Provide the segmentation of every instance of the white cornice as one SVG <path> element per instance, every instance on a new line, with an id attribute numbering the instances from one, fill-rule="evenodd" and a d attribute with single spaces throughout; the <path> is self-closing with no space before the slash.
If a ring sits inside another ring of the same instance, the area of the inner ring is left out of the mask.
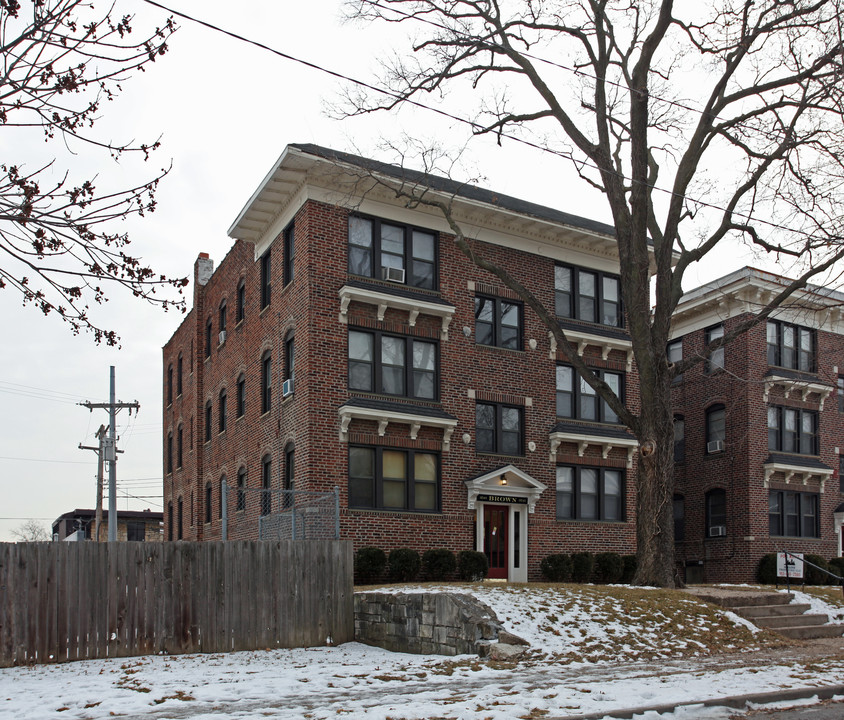
<path id="1" fill-rule="evenodd" d="M 631 468 L 634 453 L 639 444 L 635 437 L 625 438 L 605 436 L 598 436 L 566 431 L 550 432 L 550 462 L 556 462 L 556 455 L 560 444 L 564 442 L 578 444 L 578 457 L 583 457 L 586 449 L 590 446 L 600 447 L 602 451 L 602 456 L 605 460 L 613 448 L 625 448 L 627 452 L 627 467 Z"/>
<path id="2" fill-rule="evenodd" d="M 443 451 L 448 451 L 450 447 L 450 440 L 457 423 L 456 419 L 438 418 L 413 413 L 411 408 L 408 412 L 401 412 L 381 409 L 365 408 L 350 406 L 341 406 L 338 412 L 340 420 L 340 442 L 347 442 L 349 425 L 353 419 L 378 421 L 378 436 L 384 436 L 389 422 L 410 425 L 409 435 L 411 440 L 416 440 L 421 427 L 433 427 L 443 429 Z"/>

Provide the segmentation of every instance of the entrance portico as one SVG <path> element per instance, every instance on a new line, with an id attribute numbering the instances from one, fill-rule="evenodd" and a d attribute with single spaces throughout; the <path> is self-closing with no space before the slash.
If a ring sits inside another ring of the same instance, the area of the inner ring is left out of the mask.
<path id="1" fill-rule="evenodd" d="M 512 582 L 528 582 L 528 515 L 534 512 L 536 502 L 546 486 L 512 465 L 506 465 L 465 482 L 468 490 L 468 509 L 476 511 L 476 547 L 486 555 L 490 563 L 490 577 L 506 579 Z"/>

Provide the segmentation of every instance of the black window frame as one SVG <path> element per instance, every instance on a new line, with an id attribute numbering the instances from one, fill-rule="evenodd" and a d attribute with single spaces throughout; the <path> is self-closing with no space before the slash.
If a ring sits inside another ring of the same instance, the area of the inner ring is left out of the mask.
<path id="1" fill-rule="evenodd" d="M 555 313 L 557 317 L 577 320 L 606 327 L 625 328 L 624 311 L 621 290 L 621 280 L 619 274 L 603 272 L 595 269 L 557 262 L 555 266 L 554 287 Z M 586 311 L 587 304 L 583 298 L 592 297 L 580 292 L 580 274 L 588 274 L 595 278 L 594 312 L 589 315 Z M 617 290 L 617 300 L 606 299 L 604 279 L 615 281 Z M 568 272 L 570 285 L 569 292 L 557 286 L 560 275 L 558 269 Z M 616 322 L 612 324 L 604 322 L 604 306 L 615 306 Z"/>
<path id="2" fill-rule="evenodd" d="M 666 349 L 666 356 L 669 363 L 674 364 L 683 360 L 683 338 L 678 338 L 668 343 Z M 672 380 L 672 384 L 680 384 L 684 378 L 682 373 L 675 376 Z"/>
<path id="3" fill-rule="evenodd" d="M 238 284 L 236 294 L 236 320 L 235 318 L 236 325 L 242 322 L 245 318 L 246 299 L 245 298 L 245 278 L 241 278 Z"/>
<path id="4" fill-rule="evenodd" d="M 173 541 L 173 531 L 174 519 L 173 502 L 171 499 L 168 503 L 167 531 L 167 541 Z"/>
<path id="5" fill-rule="evenodd" d="M 237 488 L 236 511 L 246 511 L 247 482 L 247 472 L 245 467 L 241 466 L 238 470 L 237 479 Z"/>
<path id="6" fill-rule="evenodd" d="M 597 467 L 585 465 L 574 465 L 562 463 L 555 467 L 555 520 L 566 522 L 603 522 L 624 523 L 626 514 L 626 473 L 623 468 L 611 467 Z M 592 496 L 593 494 L 583 492 L 584 475 L 587 471 L 595 474 L 596 490 L 594 494 L 596 512 L 594 517 L 589 517 L 584 514 L 584 496 Z M 607 477 L 610 473 L 617 475 L 619 488 L 618 499 L 618 517 L 609 517 L 606 498 L 611 496 L 606 493 Z M 571 491 L 560 490 L 561 471 L 570 471 L 572 486 Z M 570 508 L 569 516 L 563 512 L 566 506 Z M 570 499 L 568 503 L 561 501 L 566 497 Z"/>
<path id="7" fill-rule="evenodd" d="M 268 248 L 264 254 L 260 258 L 260 310 L 262 311 L 271 304 L 271 291 L 272 287 L 271 274 L 272 267 L 271 258 L 271 248 Z"/>
<path id="8" fill-rule="evenodd" d="M 285 491 L 283 499 L 284 507 L 290 507 L 294 504 L 295 478 L 295 445 L 290 441 L 285 447 L 284 452 L 284 477 L 283 488 Z"/>
<path id="9" fill-rule="evenodd" d="M 174 372 L 172 364 L 168 365 L 167 384 L 167 401 L 166 405 L 168 406 L 172 405 L 173 399 L 173 394 L 174 384 L 173 382 Z"/>
<path id="10" fill-rule="evenodd" d="M 224 433 L 227 428 L 227 392 L 226 388 L 222 388 L 218 396 L 218 433 Z"/>
<path id="11" fill-rule="evenodd" d="M 295 268 L 295 223 L 291 222 L 283 231 L 283 255 L 284 259 L 283 276 L 283 283 L 285 287 L 293 281 Z"/>
<path id="12" fill-rule="evenodd" d="M 403 229 L 403 251 L 402 258 L 404 273 L 404 282 L 400 284 L 413 288 L 418 288 L 435 291 L 439 289 L 439 233 L 435 230 L 367 215 L 354 213 L 349 215 L 347 249 L 347 265 L 349 274 L 353 275 L 381 280 L 384 266 L 381 261 L 382 249 L 382 236 L 381 229 L 383 225 Z M 364 248 L 360 245 L 351 245 L 352 234 L 351 225 L 356 219 L 371 223 L 370 252 L 370 268 L 368 273 L 354 272 L 352 265 L 352 248 Z M 414 231 L 433 237 L 433 261 L 414 256 L 413 241 Z M 414 262 L 431 266 L 431 284 L 417 281 L 420 276 L 413 272 Z"/>
<path id="13" fill-rule="evenodd" d="M 227 482 L 227 478 L 225 474 L 222 474 L 219 481 L 218 489 L 219 495 L 218 499 L 219 503 L 218 512 L 218 519 L 222 520 L 224 513 L 225 495 L 226 497 L 225 488 Z"/>
<path id="14" fill-rule="evenodd" d="M 272 459 L 270 454 L 267 454 L 262 457 L 261 464 L 261 483 L 260 506 L 260 516 L 266 516 L 272 513 L 272 492 L 271 487 L 272 479 L 271 475 L 272 471 Z"/>
<path id="15" fill-rule="evenodd" d="M 211 442 L 212 436 L 213 404 L 211 400 L 207 400 L 205 407 L 205 430 L 204 441 L 206 444 Z"/>
<path id="16" fill-rule="evenodd" d="M 183 465 L 183 451 L 184 447 L 183 438 L 183 426 L 180 422 L 177 429 L 176 442 L 176 469 L 182 469 Z"/>
<path id="17" fill-rule="evenodd" d="M 676 492 L 673 496 L 673 516 L 674 538 L 674 542 L 683 542 L 685 539 L 685 496 Z"/>
<path id="18" fill-rule="evenodd" d="M 476 293 L 474 300 L 475 338 L 476 344 L 488 347 L 496 347 L 518 351 L 523 351 L 524 319 L 524 304 L 519 301 L 481 293 Z M 511 343 L 505 336 L 504 331 L 505 326 L 503 322 L 505 304 L 517 309 L 518 323 L 515 344 Z M 480 310 L 482 302 L 491 302 L 493 306 L 493 318 L 491 322 L 479 319 Z M 479 331 L 479 326 L 489 326 L 491 330 L 492 342 L 486 342 L 481 339 L 482 335 Z"/>
<path id="19" fill-rule="evenodd" d="M 819 444 L 819 413 L 813 410 L 774 405 L 769 405 L 767 411 L 768 445 L 769 451 L 810 456 L 816 456 L 820 455 Z M 789 433 L 785 426 L 786 413 L 794 412 L 796 419 L 796 429 L 793 433 Z M 807 434 L 803 427 L 804 417 L 810 417 L 813 428 Z M 793 448 L 789 448 L 788 434 L 792 434 Z M 775 425 L 770 424 L 772 417 L 776 420 Z"/>
<path id="20" fill-rule="evenodd" d="M 442 498 L 442 466 L 440 452 L 383 446 L 356 445 L 349 445 L 348 454 L 348 487 L 349 507 L 355 509 L 369 509 L 434 514 L 441 512 Z M 405 474 L 403 479 L 404 485 L 404 505 L 385 505 L 384 500 L 384 490 L 383 457 L 385 452 L 402 454 L 404 458 Z M 432 482 L 426 479 L 417 480 L 415 475 L 416 455 L 424 455 L 434 458 L 435 466 L 435 480 Z M 352 473 L 354 464 L 352 456 L 354 452 L 370 453 L 372 458 L 372 475 L 354 477 Z M 434 485 L 434 508 L 417 507 L 415 491 L 418 484 L 425 485 Z M 372 498 L 372 503 L 363 503 L 356 500 L 362 495 L 352 488 L 355 481 L 363 485 L 367 481 L 371 483 L 369 490 Z"/>
<path id="21" fill-rule="evenodd" d="M 714 351 L 706 358 L 704 370 L 705 374 L 713 374 L 725 370 L 725 346 L 722 346 Z M 724 336 L 725 332 L 725 328 L 723 323 L 718 323 L 704 329 L 704 344 L 707 348 L 710 343 Z"/>
<path id="22" fill-rule="evenodd" d="M 726 406 L 722 403 L 717 403 L 706 408 L 705 415 L 705 454 L 710 455 L 722 453 L 725 449 L 709 451 L 709 443 L 720 440 L 723 446 L 726 447 Z M 716 416 L 720 413 L 722 417 L 723 430 L 720 437 L 716 436 L 713 425 L 716 420 Z"/>
<path id="23" fill-rule="evenodd" d="M 205 507 L 204 520 L 205 524 L 211 524 L 213 517 L 212 513 L 213 491 L 211 480 L 206 482 L 205 491 Z"/>
<path id="24" fill-rule="evenodd" d="M 770 489 L 769 494 L 769 537 L 794 537 L 821 538 L 819 513 L 820 503 L 820 497 L 818 493 Z M 788 500 L 793 500 L 795 504 L 793 512 L 789 512 Z M 773 503 L 774 499 L 778 508 L 774 512 Z M 788 523 L 796 521 L 796 527 Z M 797 532 L 790 532 L 794 528 Z M 810 528 L 807 523 L 812 523 Z"/>
<path id="25" fill-rule="evenodd" d="M 183 502 L 183 497 L 179 496 L 177 500 L 177 540 L 183 540 L 184 519 Z"/>
<path id="26" fill-rule="evenodd" d="M 289 330 L 285 337 L 284 344 L 284 380 L 295 380 L 295 334 L 294 330 Z"/>
<path id="27" fill-rule="evenodd" d="M 348 333 L 347 360 L 347 382 L 350 391 L 411 398 L 426 401 L 438 401 L 440 397 L 440 345 L 438 340 L 410 335 L 404 335 L 350 326 Z M 384 369 L 382 350 L 384 337 L 404 342 L 404 360 L 402 378 L 404 393 L 395 393 L 385 389 Z M 352 345 L 351 338 L 352 333 L 372 336 L 372 362 L 351 358 Z M 414 342 L 434 346 L 434 370 L 418 369 L 413 366 L 414 350 Z M 416 372 L 428 376 L 433 375 L 433 396 L 414 394 L 414 379 Z M 369 390 L 353 378 L 352 371 L 365 368 L 369 364 Z"/>
<path id="28" fill-rule="evenodd" d="M 704 497 L 705 505 L 705 537 L 724 537 L 728 534 L 727 513 L 727 491 L 723 488 L 713 488 L 706 492 Z M 725 531 L 723 535 L 712 535 L 711 532 L 713 527 L 724 527 Z"/>
<path id="29" fill-rule="evenodd" d="M 181 396 L 183 392 L 183 358 L 182 353 L 179 353 L 177 360 L 176 383 L 176 396 L 177 398 Z"/>
<path id="30" fill-rule="evenodd" d="M 262 354 L 261 361 L 261 415 L 268 413 L 271 409 L 272 397 L 272 354 L 269 349 Z"/>
<path id="31" fill-rule="evenodd" d="M 145 542 L 146 538 L 146 524 L 143 520 L 137 521 L 127 520 L 126 526 L 127 536 L 127 541 L 132 542 Z"/>
<path id="32" fill-rule="evenodd" d="M 210 315 L 207 319 L 205 330 L 205 358 L 208 359 L 211 357 L 212 349 L 213 327 L 213 319 Z"/>
<path id="33" fill-rule="evenodd" d="M 683 415 L 676 414 L 673 418 L 673 429 L 674 433 L 673 444 L 673 457 L 675 463 L 683 463 L 685 460 L 685 419 Z"/>
<path id="34" fill-rule="evenodd" d="M 218 311 L 218 315 L 219 317 L 218 322 L 219 328 L 219 332 L 222 333 L 226 332 L 227 326 L 227 301 L 224 297 L 220 303 Z"/>
<path id="35" fill-rule="evenodd" d="M 478 401 L 476 405 L 475 432 L 475 449 L 476 453 L 492 454 L 519 457 L 523 457 L 525 453 L 525 411 L 523 406 L 506 403 L 501 403 Z M 503 448 L 505 431 L 503 427 L 503 410 L 517 410 L 519 419 L 518 442 L 518 448 L 516 453 L 505 452 Z M 490 428 L 478 426 L 479 417 L 478 410 L 482 407 L 491 407 L 495 410 L 492 429 L 492 442 L 490 446 L 480 441 L 480 429 L 489 432 Z"/>
<path id="36" fill-rule="evenodd" d="M 238 377 L 236 385 L 236 417 L 240 418 L 245 415 L 246 403 L 246 382 L 245 373 L 241 373 Z"/>
<path id="37" fill-rule="evenodd" d="M 173 439 L 174 441 L 172 430 L 168 434 L 166 444 L 166 470 L 167 474 L 172 474 L 173 470 Z"/>
<path id="38" fill-rule="evenodd" d="M 817 336 L 814 329 L 778 320 L 768 319 L 766 323 L 766 355 L 768 366 L 773 367 L 781 367 L 804 372 L 812 373 L 816 372 L 817 345 Z M 794 335 L 793 358 L 789 363 L 785 335 L 787 330 L 791 330 Z M 808 351 L 802 350 L 802 339 L 808 336 L 810 347 Z M 771 342 L 771 332 L 773 328 L 775 336 L 774 343 Z"/>
<path id="39" fill-rule="evenodd" d="M 622 422 L 604 399 L 594 391 L 594 396 L 584 391 L 582 377 L 573 366 L 566 363 L 557 363 L 557 372 L 555 380 L 556 392 L 556 411 L 557 417 L 616 425 Z M 617 395 L 623 404 L 625 400 L 625 373 L 597 368 L 590 368 L 599 378 L 605 382 L 607 376 L 617 376 L 619 380 Z M 568 368 L 571 372 L 572 386 L 570 391 L 560 389 L 560 368 Z M 572 410 L 571 414 L 560 413 L 561 407 L 561 397 L 571 395 L 570 403 Z M 592 402 L 595 410 L 594 417 L 589 417 L 589 413 L 584 411 L 587 402 Z M 585 385 L 591 390 L 591 386 Z M 594 401 L 589 399 L 594 397 Z"/>

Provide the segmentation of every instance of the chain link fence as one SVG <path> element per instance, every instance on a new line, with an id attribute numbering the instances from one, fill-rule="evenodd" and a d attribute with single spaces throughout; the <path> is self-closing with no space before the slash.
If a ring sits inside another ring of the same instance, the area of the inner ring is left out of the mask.
<path id="1" fill-rule="evenodd" d="M 339 489 L 335 487 L 333 491 L 321 492 L 298 490 L 247 488 L 225 488 L 226 493 L 233 494 L 232 502 L 224 502 L 222 507 L 234 509 L 233 517 L 223 517 L 223 540 L 243 540 L 247 539 L 280 540 L 340 539 L 339 510 Z"/>

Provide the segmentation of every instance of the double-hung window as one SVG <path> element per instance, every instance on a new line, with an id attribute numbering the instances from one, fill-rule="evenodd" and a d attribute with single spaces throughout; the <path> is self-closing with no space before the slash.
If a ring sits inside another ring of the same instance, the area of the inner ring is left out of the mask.
<path id="1" fill-rule="evenodd" d="M 510 455 L 523 455 L 523 408 L 497 403 L 479 403 L 476 406 L 476 452 Z"/>
<path id="2" fill-rule="evenodd" d="M 724 451 L 724 447 L 726 435 L 726 412 L 724 404 L 718 404 L 709 407 L 706 411 L 706 450 L 707 454 L 719 453 Z"/>
<path id="3" fill-rule="evenodd" d="M 285 286 L 294 280 L 294 261 L 295 255 L 294 232 L 294 225 L 292 222 L 284 231 L 284 237 L 283 241 L 284 247 L 284 276 L 283 280 Z"/>
<path id="4" fill-rule="evenodd" d="M 260 305 L 262 310 L 270 304 L 271 296 L 271 250 L 269 249 L 260 257 Z"/>
<path id="5" fill-rule="evenodd" d="M 705 373 L 711 373 L 725 368 L 724 361 L 725 356 L 724 351 L 724 345 L 712 351 L 705 365 Z M 705 345 L 708 347 L 710 343 L 724 336 L 724 326 L 720 324 L 706 329 L 704 334 L 705 338 Z"/>
<path id="6" fill-rule="evenodd" d="M 246 303 L 245 292 L 245 280 L 241 279 L 237 287 L 236 300 L 236 323 L 239 323 L 243 321 L 245 317 L 245 307 Z"/>
<path id="7" fill-rule="evenodd" d="M 367 331 L 349 330 L 349 389 L 358 391 L 373 392 L 430 400 L 438 398 L 437 343 L 408 336 L 397 336 Z"/>
<path id="8" fill-rule="evenodd" d="M 522 307 L 519 303 L 491 297 L 481 296 L 475 296 L 475 337 L 478 344 L 502 347 L 517 350 L 521 350 L 522 322 Z"/>
<path id="9" fill-rule="evenodd" d="M 708 491 L 705 495 L 706 537 L 720 537 L 725 536 L 727 532 L 726 493 L 724 489 L 717 488 Z"/>
<path id="10" fill-rule="evenodd" d="M 616 327 L 623 325 L 619 278 L 613 275 L 558 263 L 555 267 L 555 308 L 558 317 L 571 318 L 593 323 Z"/>
<path id="11" fill-rule="evenodd" d="M 351 274 L 405 284 L 412 287 L 431 289 L 437 289 L 437 235 L 431 231 L 369 217 L 349 216 L 348 267 Z"/>
<path id="12" fill-rule="evenodd" d="M 818 494 L 811 493 L 770 490 L 769 495 L 769 535 L 774 536 L 805 537 L 820 537 L 818 518 Z"/>
<path id="13" fill-rule="evenodd" d="M 617 415 L 604 400 L 600 399 L 597 393 L 570 365 L 558 365 L 556 371 L 556 386 L 557 416 L 590 421 L 613 423 L 619 423 Z M 602 370 L 593 370 L 613 391 L 622 401 L 623 374 Z"/>
<path id="14" fill-rule="evenodd" d="M 213 328 L 213 322 L 211 317 L 208 317 L 206 324 L 205 333 L 205 357 L 206 359 L 211 357 L 212 346 Z"/>
<path id="15" fill-rule="evenodd" d="M 401 450 L 383 447 L 359 447 L 351 446 L 349 450 L 349 507 L 406 510 L 424 512 L 436 512 L 439 508 L 440 482 L 439 457 L 433 453 L 410 450 Z"/>
<path id="16" fill-rule="evenodd" d="M 246 382 L 245 375 L 241 374 L 238 378 L 236 386 L 236 415 L 238 418 L 243 417 L 245 413 L 246 393 Z"/>
<path id="17" fill-rule="evenodd" d="M 768 411 L 768 450 L 807 455 L 819 455 L 817 434 L 818 422 L 817 412 L 808 410 L 774 406 L 769 406 Z"/>
<path id="18" fill-rule="evenodd" d="M 264 354 L 261 361 L 261 410 L 262 414 L 269 412 L 271 408 L 272 382 L 272 358 L 271 353 L 268 349 Z"/>
<path id="19" fill-rule="evenodd" d="M 767 361 L 769 366 L 776 366 L 808 372 L 813 372 L 815 368 L 814 356 L 815 340 L 814 332 L 810 329 L 774 320 L 769 320 L 766 325 L 767 347 Z"/>
<path id="20" fill-rule="evenodd" d="M 558 466 L 556 472 L 556 519 L 561 520 L 598 520 L 619 522 L 623 520 L 623 472 L 617 469 L 584 467 L 580 466 Z"/>
<path id="21" fill-rule="evenodd" d="M 683 344 L 682 339 L 678 339 L 671 342 L 667 345 L 667 359 L 670 364 L 675 364 L 683 360 Z M 684 375 L 680 374 L 674 377 L 671 384 L 676 384 L 681 383 Z"/>

